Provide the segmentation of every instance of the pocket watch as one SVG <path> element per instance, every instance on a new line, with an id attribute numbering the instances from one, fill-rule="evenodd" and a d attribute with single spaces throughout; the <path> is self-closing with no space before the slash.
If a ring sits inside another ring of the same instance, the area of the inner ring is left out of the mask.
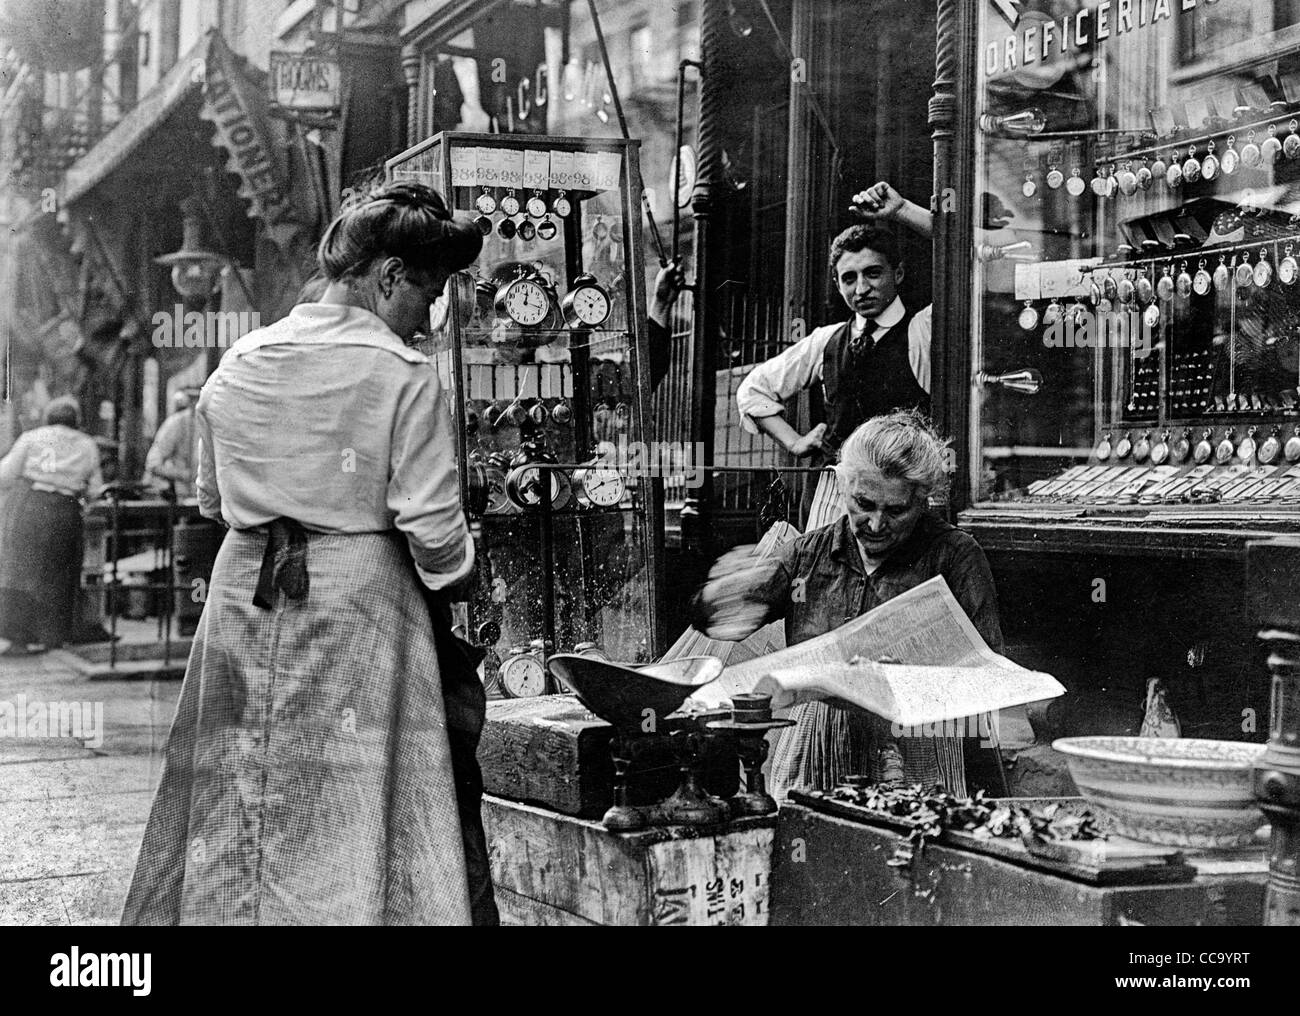
<path id="1" fill-rule="evenodd" d="M 1277 129 L 1276 124 L 1269 124 L 1268 129 L 1268 138 L 1260 145 L 1262 163 L 1266 166 L 1272 166 L 1276 161 L 1282 150 L 1282 143 L 1276 136 Z"/>
<path id="2" fill-rule="evenodd" d="M 1141 463 L 1146 461 L 1151 451 L 1150 432 L 1146 431 L 1133 447 L 1133 459 L 1135 463 Z"/>
<path id="3" fill-rule="evenodd" d="M 1114 193 L 1115 181 L 1105 166 L 1099 166 L 1094 177 L 1091 182 L 1091 190 L 1099 197 L 1109 197 Z"/>
<path id="4" fill-rule="evenodd" d="M 1065 186 L 1068 194 L 1074 197 L 1079 197 L 1085 193 L 1087 186 L 1081 175 L 1081 168 L 1076 166 L 1072 168 L 1070 177 L 1066 182 Z"/>
<path id="5" fill-rule="evenodd" d="M 1254 455 L 1256 451 L 1257 444 L 1255 440 L 1255 436 L 1257 432 L 1257 427 L 1251 426 L 1248 431 L 1247 436 L 1237 445 L 1236 452 L 1242 462 L 1249 462 Z"/>
<path id="6" fill-rule="evenodd" d="M 1237 259 L 1234 255 L 1235 272 L 1234 273 L 1235 281 L 1238 288 L 1246 288 L 1251 286 L 1254 281 L 1254 271 L 1243 254 L 1241 261 L 1237 263 Z"/>
<path id="7" fill-rule="evenodd" d="M 567 400 L 562 400 L 555 404 L 551 411 L 551 418 L 553 423 L 559 426 L 568 426 L 572 424 L 573 418 L 573 410 Z"/>
<path id="8" fill-rule="evenodd" d="M 1138 186 L 1137 176 L 1133 171 L 1129 162 L 1125 162 L 1121 170 L 1117 173 L 1115 178 L 1120 192 L 1126 196 L 1131 196 L 1136 193 Z"/>
<path id="9" fill-rule="evenodd" d="M 1213 284 L 1212 278 L 1210 274 L 1206 269 L 1206 263 L 1205 259 L 1200 259 L 1198 266 L 1198 270 L 1192 281 L 1192 288 L 1193 292 L 1200 296 L 1205 296 L 1211 291 Z"/>
<path id="10" fill-rule="evenodd" d="M 1176 290 L 1179 295 L 1183 297 L 1187 297 L 1192 293 L 1194 285 L 1194 279 L 1187 269 L 1187 262 L 1185 261 L 1180 264 L 1180 271 L 1176 281 Z"/>
<path id="11" fill-rule="evenodd" d="M 496 232 L 504 239 L 509 240 L 514 238 L 517 233 L 517 226 L 515 222 L 512 218 L 507 217 L 501 219 L 497 225 Z"/>
<path id="12" fill-rule="evenodd" d="M 572 206 L 564 191 L 560 191 L 552 203 L 551 208 L 552 212 L 560 218 L 564 218 L 571 214 Z"/>
<path id="13" fill-rule="evenodd" d="M 1135 289 L 1138 300 L 1143 304 L 1150 304 L 1154 296 L 1154 288 L 1145 270 L 1139 277 L 1135 284 Z"/>
<path id="14" fill-rule="evenodd" d="M 546 671 L 540 659 L 526 646 L 515 646 L 501 665 L 498 675 L 498 683 L 504 693 L 509 697 L 515 698 L 534 697 L 544 694 L 546 687 Z"/>
<path id="15" fill-rule="evenodd" d="M 1018 324 L 1023 330 L 1030 331 L 1035 329 L 1039 321 L 1039 312 L 1033 307 L 1032 302 L 1027 300 L 1018 317 Z"/>
<path id="16" fill-rule="evenodd" d="M 1032 172 L 1028 171 L 1025 174 L 1025 178 L 1022 184 L 1022 193 L 1024 197 L 1029 198 L 1034 197 L 1038 189 Z"/>
<path id="17" fill-rule="evenodd" d="M 1045 181 L 1050 189 L 1055 190 L 1060 188 L 1064 182 L 1065 178 L 1059 167 L 1051 164 L 1045 177 Z"/>
<path id="18" fill-rule="evenodd" d="M 575 472 L 574 479 L 577 489 L 579 503 L 587 507 L 609 508 L 620 504 L 626 491 L 626 481 L 619 470 L 610 466 L 593 464 Z"/>
<path id="19" fill-rule="evenodd" d="M 1300 128 L 1300 120 L 1293 119 L 1289 125 L 1289 132 L 1283 143 L 1283 153 L 1288 160 L 1293 160 L 1300 156 L 1300 137 L 1297 133 Z"/>
<path id="20" fill-rule="evenodd" d="M 1129 304 L 1133 302 L 1135 294 L 1135 287 L 1131 278 L 1126 274 L 1121 277 L 1117 285 L 1117 294 L 1118 298 L 1122 304 Z"/>
<path id="21" fill-rule="evenodd" d="M 1156 287 L 1156 292 L 1159 299 L 1166 302 L 1172 300 L 1175 292 L 1175 284 L 1172 272 L 1172 264 L 1167 264 L 1164 269 L 1164 273 L 1158 281 Z"/>
<path id="22" fill-rule="evenodd" d="M 525 219 L 517 225 L 517 234 L 520 239 L 525 242 L 531 242 L 536 238 L 537 232 L 537 228 L 530 219 Z"/>
<path id="23" fill-rule="evenodd" d="M 480 214 L 473 220 L 475 225 L 479 230 L 482 235 L 487 236 L 491 234 L 493 230 L 493 224 L 491 219 L 488 214 Z"/>
<path id="24" fill-rule="evenodd" d="M 1191 433 L 1190 429 L 1184 429 L 1181 436 L 1173 444 L 1171 448 L 1171 461 L 1175 464 L 1180 465 L 1187 460 L 1191 450 Z"/>
<path id="25" fill-rule="evenodd" d="M 1292 253 L 1294 245 L 1288 244 L 1284 250 L 1284 256 L 1278 264 L 1277 273 L 1278 279 L 1286 286 L 1294 285 L 1300 274 L 1300 265 Z"/>
<path id="26" fill-rule="evenodd" d="M 1136 172 L 1135 176 L 1138 187 L 1144 191 L 1149 189 L 1153 180 L 1153 172 L 1144 159 L 1141 165 Z"/>
<path id="27" fill-rule="evenodd" d="M 542 282 L 535 277 L 524 275 L 500 285 L 495 297 L 494 307 L 499 318 L 508 318 L 523 327 L 535 327 L 541 324 L 551 311 L 551 303 L 549 294 Z"/>
<path id="28" fill-rule="evenodd" d="M 1230 135 L 1227 140 L 1227 148 L 1220 162 L 1220 167 L 1224 174 L 1231 175 L 1235 173 L 1238 168 L 1239 158 L 1235 145 L 1235 135 Z"/>
<path id="29" fill-rule="evenodd" d="M 1233 428 L 1229 427 L 1226 432 L 1222 441 L 1220 441 L 1215 450 L 1215 462 L 1221 465 L 1230 462 L 1235 454 L 1236 448 L 1234 440 L 1235 432 Z"/>
<path id="30" fill-rule="evenodd" d="M 1202 177 L 1207 181 L 1212 180 L 1217 176 L 1220 168 L 1220 161 L 1215 154 L 1216 146 L 1215 142 L 1211 140 L 1208 145 L 1208 149 L 1206 157 L 1201 161 L 1200 170 Z"/>
<path id="31" fill-rule="evenodd" d="M 1167 429 L 1163 433 L 1157 443 L 1152 446 L 1150 450 L 1150 459 L 1153 465 L 1159 466 L 1164 464 L 1169 457 L 1170 451 L 1169 439 L 1171 435 Z"/>
<path id="32" fill-rule="evenodd" d="M 1284 454 L 1287 461 L 1291 463 L 1295 463 L 1300 460 L 1300 425 L 1295 425 L 1293 434 L 1287 441 L 1284 448 Z"/>
<path id="33" fill-rule="evenodd" d="M 548 216 L 538 223 L 536 227 L 537 236 L 544 241 L 552 240 L 558 234 L 558 228 L 554 222 Z"/>
<path id="34" fill-rule="evenodd" d="M 506 195 L 501 199 L 500 206 L 501 211 L 507 216 L 512 217 L 519 214 L 521 206 L 514 188 L 509 188 Z"/>
<path id="35" fill-rule="evenodd" d="M 561 301 L 560 306 L 566 322 L 570 328 L 596 328 L 605 322 L 610 314 L 612 303 L 608 291 L 598 283 L 595 277 L 589 273 L 583 273 L 574 279 L 572 286 Z"/>
<path id="36" fill-rule="evenodd" d="M 1213 430 L 1205 429 L 1201 439 L 1197 444 L 1193 453 L 1193 461 L 1198 465 L 1202 465 L 1208 462 L 1214 452 L 1213 446 L 1211 442 Z"/>
<path id="37" fill-rule="evenodd" d="M 1132 449 L 1132 443 L 1129 431 L 1125 432 L 1124 436 L 1120 440 L 1115 448 L 1115 459 L 1122 460 L 1127 458 Z"/>
<path id="38" fill-rule="evenodd" d="M 1259 259 L 1253 270 L 1253 280 L 1256 287 L 1267 288 L 1273 277 L 1273 269 L 1267 258 L 1267 249 L 1261 249 L 1259 253 Z"/>
<path id="39" fill-rule="evenodd" d="M 1281 449 L 1280 432 L 1280 427 L 1274 426 L 1270 434 L 1258 448 L 1258 460 L 1261 465 L 1270 465 L 1275 462 Z"/>
<path id="40" fill-rule="evenodd" d="M 1143 319 L 1145 323 L 1149 328 L 1153 328 L 1159 323 L 1160 317 L 1160 312 L 1159 307 L 1155 302 L 1146 307 L 1143 313 Z"/>
<path id="41" fill-rule="evenodd" d="M 1042 321 L 1049 326 L 1054 325 L 1062 319 L 1064 311 L 1059 299 L 1053 298 L 1043 313 Z"/>
<path id="42" fill-rule="evenodd" d="M 1178 152 L 1176 151 L 1171 153 L 1168 163 L 1168 167 L 1165 174 L 1165 180 L 1167 187 L 1172 189 L 1180 186 L 1183 180 L 1183 168 L 1178 156 Z"/>
<path id="43" fill-rule="evenodd" d="M 1246 144 L 1241 148 L 1240 159 L 1242 164 L 1249 168 L 1256 168 L 1260 163 L 1262 158 L 1260 146 L 1255 141 L 1255 130 L 1248 131 Z"/>
<path id="44" fill-rule="evenodd" d="M 481 194 L 476 197 L 475 204 L 476 209 L 484 215 L 492 215 L 497 209 L 497 201 L 491 193 L 489 189 L 485 185 Z"/>
<path id="45" fill-rule="evenodd" d="M 1110 458 L 1112 450 L 1111 436 L 1109 432 L 1105 432 L 1095 450 L 1095 455 L 1099 461 L 1104 461 Z"/>
<path id="46" fill-rule="evenodd" d="M 1162 180 L 1165 178 L 1168 168 L 1167 164 L 1159 153 L 1156 153 L 1154 161 L 1150 164 L 1150 170 L 1153 180 Z"/>
<path id="47" fill-rule="evenodd" d="M 1189 148 L 1188 158 L 1182 163 L 1182 175 L 1184 180 L 1189 184 L 1197 181 L 1202 176 L 1202 168 L 1200 163 L 1196 157 L 1196 149 L 1194 145 Z"/>
<path id="48" fill-rule="evenodd" d="M 1226 255 L 1220 255 L 1220 262 L 1213 275 L 1213 284 L 1214 288 L 1221 291 L 1226 290 L 1230 283 L 1232 274 L 1226 264 Z"/>

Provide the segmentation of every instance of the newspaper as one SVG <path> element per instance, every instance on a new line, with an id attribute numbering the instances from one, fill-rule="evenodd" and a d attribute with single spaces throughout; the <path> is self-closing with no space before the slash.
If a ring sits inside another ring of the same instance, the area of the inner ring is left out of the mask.
<path id="1" fill-rule="evenodd" d="M 774 708 L 783 709 L 802 701 L 828 699 L 862 708 L 906 727 L 981 713 L 1063 695 L 1066 689 L 1050 675 L 1028 670 L 990 650 L 953 596 L 942 576 L 936 576 L 827 634 L 726 668 L 718 679 L 696 692 L 689 701 L 704 708 L 725 707 L 733 695 L 750 691 L 772 694 Z"/>

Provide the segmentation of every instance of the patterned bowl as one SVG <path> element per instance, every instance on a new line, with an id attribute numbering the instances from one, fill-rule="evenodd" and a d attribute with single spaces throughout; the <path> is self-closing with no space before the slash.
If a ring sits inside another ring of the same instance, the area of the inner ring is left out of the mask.
<path id="1" fill-rule="evenodd" d="M 1052 747 L 1067 756 L 1068 768 L 1081 794 L 1107 818 L 1116 833 L 1137 841 L 1193 848 L 1228 848 L 1254 845 L 1256 832 L 1265 821 L 1252 794 L 1252 764 L 1266 750 L 1264 744 L 1198 739 L 1095 736 L 1057 739 Z"/>

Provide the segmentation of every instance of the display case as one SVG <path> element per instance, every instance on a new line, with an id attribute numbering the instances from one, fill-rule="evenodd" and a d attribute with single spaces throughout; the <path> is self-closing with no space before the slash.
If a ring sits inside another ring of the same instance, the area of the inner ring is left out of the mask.
<path id="1" fill-rule="evenodd" d="M 1190 547 L 1233 554 L 1254 533 L 1296 529 L 1300 516 L 1300 5 L 1249 0 L 1196 3 L 1043 1 L 1014 4 L 982 3 L 974 212 L 977 250 L 973 295 L 970 504 L 962 519 L 990 550 L 1133 548 L 1184 555 Z"/>
<path id="2" fill-rule="evenodd" d="M 485 236 L 478 262 L 450 280 L 443 300 L 434 306 L 426 351 L 438 366 L 455 420 L 464 505 L 477 537 L 479 588 L 468 608 L 468 636 L 488 649 L 488 684 L 503 695 L 526 696 L 548 690 L 544 659 L 551 652 L 594 652 L 621 661 L 647 661 L 661 650 L 657 601 L 662 565 L 662 494 L 658 471 L 646 443 L 649 390 L 645 326 L 645 278 L 638 213 L 641 202 L 636 141 L 442 132 L 387 162 L 388 179 L 423 182 L 443 193 L 456 213 L 472 217 Z"/>

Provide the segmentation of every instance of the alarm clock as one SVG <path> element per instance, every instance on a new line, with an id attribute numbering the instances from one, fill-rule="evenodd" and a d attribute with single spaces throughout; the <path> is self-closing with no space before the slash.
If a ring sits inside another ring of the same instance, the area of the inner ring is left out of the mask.
<path id="1" fill-rule="evenodd" d="M 518 464 L 506 475 L 504 489 L 510 501 L 520 509 L 533 510 L 541 505 L 541 485 L 543 472 L 550 477 L 550 498 L 552 510 L 561 510 L 568 505 L 572 497 L 572 486 L 566 473 L 559 469 L 542 469 L 533 464 Z M 547 461 L 551 457 L 545 456 L 536 461 Z"/>
<path id="2" fill-rule="evenodd" d="M 608 291 L 598 283 L 595 277 L 588 272 L 578 276 L 560 303 L 560 309 L 569 328 L 596 328 L 605 322 L 610 315 L 612 304 Z"/>
<path id="3" fill-rule="evenodd" d="M 585 506 L 596 508 L 609 508 L 620 504 L 626 491 L 626 482 L 619 470 L 608 466 L 592 465 L 575 472 L 574 481 L 577 488 L 579 502 Z"/>
<path id="4" fill-rule="evenodd" d="M 552 309 L 551 298 L 546 288 L 540 280 L 529 276 L 521 276 L 500 286 L 495 294 L 494 307 L 498 318 L 508 318 L 523 327 L 532 328 L 543 324 Z"/>
<path id="5" fill-rule="evenodd" d="M 502 662 L 497 676 L 498 684 L 505 695 L 514 698 L 535 697 L 544 694 L 546 689 L 546 672 L 541 661 L 525 646 L 516 646 L 511 651 L 508 657 Z"/>

